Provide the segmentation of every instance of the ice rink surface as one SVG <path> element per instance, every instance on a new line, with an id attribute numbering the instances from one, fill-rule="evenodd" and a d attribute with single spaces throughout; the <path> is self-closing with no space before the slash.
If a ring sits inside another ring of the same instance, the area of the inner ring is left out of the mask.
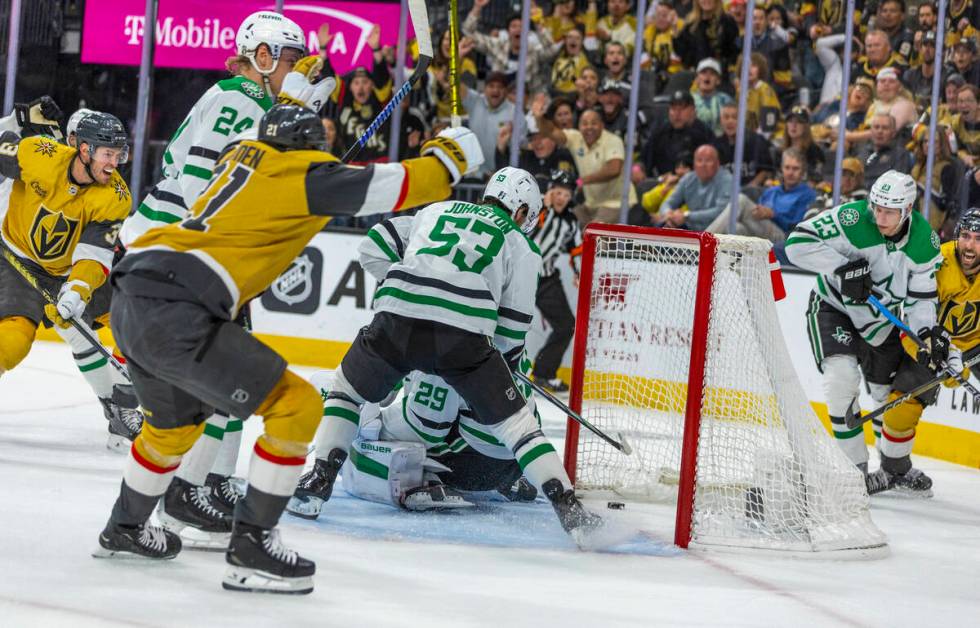
<path id="1" fill-rule="evenodd" d="M 99 560 L 90 557 L 118 490 L 124 457 L 105 450 L 106 425 L 100 406 L 76 370 L 65 345 L 38 342 L 26 361 L 0 381 L 0 626 L 231 626 L 564 626 L 885 626 L 967 626 L 980 624 L 980 471 L 921 457 L 914 462 L 934 478 L 936 498 L 921 501 L 882 496 L 872 499 L 873 518 L 890 539 L 891 555 L 872 561 L 809 560 L 683 551 L 671 545 L 673 510 L 666 506 L 628 504 L 626 511 L 607 511 L 605 501 L 591 502 L 598 512 L 644 531 L 602 554 L 578 551 L 563 533 L 549 505 L 488 502 L 470 512 L 418 515 L 352 499 L 339 489 L 316 523 L 284 516 L 281 525 L 286 543 L 317 562 L 316 589 L 310 596 L 268 596 L 225 592 L 220 585 L 224 564 L 223 554 L 185 551 L 173 561 Z M 564 434 L 564 419 L 542 403 L 546 432 L 559 444 Z M 260 419 L 247 421 L 238 475 L 244 475 Z"/>

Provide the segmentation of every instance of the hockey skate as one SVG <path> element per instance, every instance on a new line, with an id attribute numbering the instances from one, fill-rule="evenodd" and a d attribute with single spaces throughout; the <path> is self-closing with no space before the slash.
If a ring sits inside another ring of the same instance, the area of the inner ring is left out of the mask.
<path id="1" fill-rule="evenodd" d="M 542 487 L 544 493 L 551 503 L 563 528 L 581 548 L 592 544 L 591 537 L 602 528 L 603 520 L 598 516 L 586 510 L 575 494 L 573 489 L 564 490 L 561 481 L 557 479 L 551 479 L 544 483 Z"/>
<path id="2" fill-rule="evenodd" d="M 538 491 L 523 475 L 517 482 L 510 486 L 503 486 L 497 489 L 499 493 L 505 497 L 508 501 L 515 502 L 532 502 L 536 500 Z"/>
<path id="3" fill-rule="evenodd" d="M 347 453 L 339 449 L 332 449 L 326 459 L 317 458 L 312 469 L 301 476 L 296 490 L 287 505 L 286 511 L 296 516 L 307 519 L 314 520 L 319 516 L 323 504 L 330 498 L 337 475 L 347 457 Z"/>
<path id="4" fill-rule="evenodd" d="M 315 563 L 299 556 L 296 552 L 283 546 L 277 529 L 267 530 L 237 521 L 226 555 L 227 568 L 223 582 L 223 587 L 230 590 L 287 594 L 306 594 L 312 592 Z"/>
<path id="5" fill-rule="evenodd" d="M 195 486 L 175 476 L 164 496 L 158 512 L 158 517 L 164 528 L 180 536 L 182 543 L 190 549 L 210 550 L 215 551 L 228 549 L 233 520 L 213 506 L 211 489 L 205 486 Z"/>
<path id="6" fill-rule="evenodd" d="M 448 510 L 473 507 L 474 504 L 466 500 L 461 493 L 448 487 L 440 482 L 430 482 L 425 485 L 408 490 L 400 499 L 401 504 L 407 511 L 422 512 L 433 510 Z"/>
<path id="7" fill-rule="evenodd" d="M 229 517 L 233 517 L 235 505 L 244 497 L 244 493 L 237 479 L 230 476 L 223 476 L 213 473 L 207 475 L 205 485 L 211 489 L 211 505 L 220 512 Z"/>
<path id="8" fill-rule="evenodd" d="M 142 412 L 138 409 L 139 403 L 131 385 L 121 385 L 117 384 L 113 388 L 112 398 L 100 398 L 108 424 L 109 436 L 107 442 L 107 449 L 121 453 L 127 452 L 132 442 L 139 433 L 144 419 Z"/>
<path id="9" fill-rule="evenodd" d="M 138 557 L 154 559 L 172 559 L 180 552 L 182 545 L 180 539 L 176 534 L 157 526 L 153 526 L 146 523 L 137 527 L 124 527 L 110 522 L 99 536 L 99 548 L 94 551 L 92 555 L 97 558 L 108 558 L 117 556 L 126 557 Z"/>
<path id="10" fill-rule="evenodd" d="M 908 497 L 924 499 L 932 497 L 932 480 L 925 473 L 918 469 L 912 468 L 904 474 L 892 474 L 880 468 L 866 476 L 866 486 L 869 496 L 893 489 L 896 494 Z"/>
<path id="11" fill-rule="evenodd" d="M 546 379 L 542 378 L 542 379 L 535 378 L 535 382 L 545 390 L 556 395 L 563 395 L 569 393 L 569 387 L 565 382 L 558 378 Z"/>

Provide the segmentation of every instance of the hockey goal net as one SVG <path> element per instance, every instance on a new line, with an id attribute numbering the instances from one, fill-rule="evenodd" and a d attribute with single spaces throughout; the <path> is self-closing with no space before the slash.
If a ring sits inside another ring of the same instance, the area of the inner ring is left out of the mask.
<path id="1" fill-rule="evenodd" d="M 627 456 L 570 420 L 564 460 L 570 476 L 579 490 L 607 490 L 641 502 L 676 499 L 675 543 L 682 547 L 776 550 L 797 553 L 831 552 L 870 556 L 886 553 L 885 538 L 869 517 L 869 501 L 860 472 L 845 457 L 810 407 L 785 346 L 774 302 L 769 256 L 771 243 L 760 239 L 613 225 L 592 225 L 585 232 L 575 339 L 570 406 L 606 433 L 624 435 L 634 450 Z"/>

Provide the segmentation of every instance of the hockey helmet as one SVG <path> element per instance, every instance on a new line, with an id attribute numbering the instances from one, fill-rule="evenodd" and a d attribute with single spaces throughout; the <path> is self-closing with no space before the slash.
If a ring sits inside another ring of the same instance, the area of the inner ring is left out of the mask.
<path id="1" fill-rule="evenodd" d="M 973 207 L 966 210 L 961 216 L 957 222 L 954 235 L 958 238 L 962 231 L 973 232 L 980 232 L 980 207 Z"/>
<path id="2" fill-rule="evenodd" d="M 76 147 L 80 148 L 83 143 L 88 144 L 87 153 L 91 158 L 98 147 L 107 147 L 120 150 L 118 164 L 127 163 L 129 154 L 128 143 L 128 135 L 121 121 L 113 115 L 108 113 L 95 111 L 80 118 L 74 131 L 76 135 Z"/>
<path id="3" fill-rule="evenodd" d="M 93 110 L 85 108 L 80 108 L 69 117 L 66 126 L 66 132 L 67 136 L 71 136 L 71 134 L 76 133 L 77 128 L 80 121 L 87 116 L 95 112 Z"/>
<path id="4" fill-rule="evenodd" d="M 915 181 L 910 175 L 894 170 L 889 170 L 880 176 L 873 185 L 868 196 L 868 203 L 874 206 L 902 210 L 902 220 L 910 215 L 912 206 L 917 196 L 917 189 Z"/>
<path id="5" fill-rule="evenodd" d="M 292 48 L 306 54 L 307 46 L 303 29 L 291 19 L 272 11 L 258 11 L 248 16 L 240 25 L 235 38 L 236 50 L 238 54 L 247 58 L 256 70 L 265 77 L 275 71 L 283 49 Z M 261 44 L 268 45 L 273 61 L 272 67 L 267 70 L 260 69 L 256 63 L 255 54 Z"/>
<path id="6" fill-rule="evenodd" d="M 284 104 L 274 106 L 267 111 L 260 120 L 258 131 L 258 140 L 269 144 L 281 150 L 326 150 L 326 134 L 319 116 L 311 110 L 301 106 Z"/>
<path id="7" fill-rule="evenodd" d="M 518 225 L 523 233 L 527 234 L 531 232 L 536 224 L 543 204 L 540 188 L 535 178 L 528 172 L 522 169 L 511 167 L 506 167 L 499 170 L 492 175 L 484 191 L 484 199 L 495 199 L 507 209 L 513 217 L 521 207 L 527 206 L 527 215 L 522 223 Z"/>
<path id="8" fill-rule="evenodd" d="M 553 169 L 550 174 L 549 185 L 548 184 L 549 189 L 553 187 L 564 187 L 574 192 L 576 185 L 570 173 L 561 169 Z"/>

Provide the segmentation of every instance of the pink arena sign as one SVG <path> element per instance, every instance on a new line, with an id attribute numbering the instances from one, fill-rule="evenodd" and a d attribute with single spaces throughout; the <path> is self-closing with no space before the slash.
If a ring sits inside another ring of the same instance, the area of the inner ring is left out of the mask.
<path id="1" fill-rule="evenodd" d="M 257 10 L 274 10 L 276 3 L 259 0 L 160 0 L 158 9 L 154 66 L 159 67 L 222 69 L 227 58 L 235 53 L 234 39 L 238 26 L 245 17 Z M 331 63 L 339 74 L 358 66 L 372 67 L 372 57 L 367 38 L 374 24 L 380 24 L 382 45 L 396 45 L 400 6 L 398 2 L 327 2 L 308 0 L 304 2 L 285 2 L 284 14 L 298 23 L 307 33 L 309 50 L 318 51 L 317 31 L 323 23 L 329 24 L 331 37 L 328 47 Z M 82 41 L 82 63 L 139 65 L 144 27 L 145 0 L 87 0 L 85 10 Z M 413 36 L 409 20 L 409 38 Z"/>

